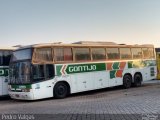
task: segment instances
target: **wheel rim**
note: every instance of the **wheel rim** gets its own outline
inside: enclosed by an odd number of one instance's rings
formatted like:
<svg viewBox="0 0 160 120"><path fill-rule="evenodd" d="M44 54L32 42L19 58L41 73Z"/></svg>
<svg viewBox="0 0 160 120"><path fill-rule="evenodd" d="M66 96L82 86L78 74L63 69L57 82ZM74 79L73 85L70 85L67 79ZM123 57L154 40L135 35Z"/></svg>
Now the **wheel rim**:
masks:
<svg viewBox="0 0 160 120"><path fill-rule="evenodd" d="M124 84L123 82L125 88L130 88L131 86L131 77L129 75L125 75L127 76L124 76L124 81L123 79Z"/></svg>
<svg viewBox="0 0 160 120"><path fill-rule="evenodd" d="M127 85L125 86L130 87L131 83L129 78L126 79L126 83Z"/></svg>
<svg viewBox="0 0 160 120"><path fill-rule="evenodd" d="M139 77L136 78L137 85L140 85L141 83L141 78Z"/></svg>
<svg viewBox="0 0 160 120"><path fill-rule="evenodd" d="M64 95L66 90L65 86L61 85L60 85L57 90L58 95Z"/></svg>

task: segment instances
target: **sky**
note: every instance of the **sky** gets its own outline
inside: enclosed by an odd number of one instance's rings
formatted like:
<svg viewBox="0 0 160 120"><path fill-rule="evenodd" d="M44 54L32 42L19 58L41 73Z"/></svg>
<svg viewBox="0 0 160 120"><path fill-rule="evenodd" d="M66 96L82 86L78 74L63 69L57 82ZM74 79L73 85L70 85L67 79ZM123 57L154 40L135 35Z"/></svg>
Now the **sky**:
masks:
<svg viewBox="0 0 160 120"><path fill-rule="evenodd" d="M160 47L160 0L0 0L0 46L28 45L42 43L52 43L57 42L70 43L80 41L100 41L115 42L119 44L153 44L157 47Z"/></svg>

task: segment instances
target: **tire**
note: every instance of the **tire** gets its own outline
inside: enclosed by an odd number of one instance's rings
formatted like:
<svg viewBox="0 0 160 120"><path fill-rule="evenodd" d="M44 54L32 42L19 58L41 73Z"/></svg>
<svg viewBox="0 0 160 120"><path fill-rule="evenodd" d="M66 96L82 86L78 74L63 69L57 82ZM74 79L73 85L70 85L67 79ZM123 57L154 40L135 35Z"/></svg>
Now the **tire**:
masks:
<svg viewBox="0 0 160 120"><path fill-rule="evenodd" d="M125 75L123 78L123 87L126 89L131 87L132 81L132 77L129 75Z"/></svg>
<svg viewBox="0 0 160 120"><path fill-rule="evenodd" d="M68 87L65 83L61 82L59 83L57 83L54 88L54 97L59 99L64 98L68 95Z"/></svg>
<svg viewBox="0 0 160 120"><path fill-rule="evenodd" d="M139 74L135 74L134 79L134 84L132 84L136 87L140 87L142 84L142 76Z"/></svg>

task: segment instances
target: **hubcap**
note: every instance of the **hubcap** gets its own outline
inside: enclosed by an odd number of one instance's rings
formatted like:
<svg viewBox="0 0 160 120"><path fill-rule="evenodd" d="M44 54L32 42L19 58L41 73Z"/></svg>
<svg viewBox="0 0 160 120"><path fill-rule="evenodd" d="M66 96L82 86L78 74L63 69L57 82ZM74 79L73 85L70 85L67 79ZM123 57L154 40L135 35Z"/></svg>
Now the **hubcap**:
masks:
<svg viewBox="0 0 160 120"><path fill-rule="evenodd" d="M137 77L136 81L139 86L141 84L141 80L140 77Z"/></svg>
<svg viewBox="0 0 160 120"><path fill-rule="evenodd" d="M58 87L58 94L60 95L64 94L65 90L65 87L61 85L61 86Z"/></svg>
<svg viewBox="0 0 160 120"><path fill-rule="evenodd" d="M131 86L130 85L130 79L128 78L126 79L127 87Z"/></svg>

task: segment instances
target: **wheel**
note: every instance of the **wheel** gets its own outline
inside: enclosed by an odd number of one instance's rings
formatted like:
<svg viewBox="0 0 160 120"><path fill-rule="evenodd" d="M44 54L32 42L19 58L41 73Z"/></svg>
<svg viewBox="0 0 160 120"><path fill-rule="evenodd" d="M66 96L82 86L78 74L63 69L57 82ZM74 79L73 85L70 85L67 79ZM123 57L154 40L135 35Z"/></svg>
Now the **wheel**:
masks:
<svg viewBox="0 0 160 120"><path fill-rule="evenodd" d="M57 98L65 98L68 94L68 87L65 83L61 82L59 83L57 83L54 88L54 97Z"/></svg>
<svg viewBox="0 0 160 120"><path fill-rule="evenodd" d="M125 75L123 78L123 85L125 89L130 88L132 83L132 79L130 75Z"/></svg>
<svg viewBox="0 0 160 120"><path fill-rule="evenodd" d="M135 74L134 79L134 84L132 84L136 87L140 87L142 83L142 76L139 74Z"/></svg>

